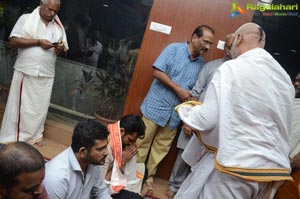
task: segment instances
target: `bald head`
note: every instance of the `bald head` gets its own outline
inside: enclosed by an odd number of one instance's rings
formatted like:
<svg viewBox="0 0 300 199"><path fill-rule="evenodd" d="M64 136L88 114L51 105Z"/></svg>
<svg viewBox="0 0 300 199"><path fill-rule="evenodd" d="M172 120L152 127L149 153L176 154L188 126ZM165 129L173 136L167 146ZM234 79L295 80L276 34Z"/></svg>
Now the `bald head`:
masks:
<svg viewBox="0 0 300 199"><path fill-rule="evenodd" d="M246 23L236 30L235 35L240 34L249 34L249 38L250 38L254 40L256 39L254 38L258 38L258 43L263 43L261 42L265 41L265 34L262 28L258 25L254 23Z"/></svg>
<svg viewBox="0 0 300 199"><path fill-rule="evenodd" d="M266 36L262 28L258 25L254 23L248 23L244 24L240 27L237 30L234 34L234 38L233 45L231 51L232 57L235 58L244 53L252 49L257 48L264 48L265 44L265 40Z"/></svg>
<svg viewBox="0 0 300 199"><path fill-rule="evenodd" d="M19 175L24 172L34 172L40 170L44 167L45 162L43 156L39 152L39 151L32 146L24 142L16 142L18 143L13 143L0 147L0 187L9 187L16 183L16 180Z"/></svg>

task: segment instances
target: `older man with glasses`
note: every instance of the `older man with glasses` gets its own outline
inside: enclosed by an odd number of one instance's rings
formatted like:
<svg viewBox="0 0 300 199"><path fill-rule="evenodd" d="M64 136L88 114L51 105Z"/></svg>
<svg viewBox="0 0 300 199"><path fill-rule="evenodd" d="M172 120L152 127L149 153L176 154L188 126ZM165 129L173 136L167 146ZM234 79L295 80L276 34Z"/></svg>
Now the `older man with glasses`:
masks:
<svg viewBox="0 0 300 199"><path fill-rule="evenodd" d="M182 102L190 99L190 92L197 79L199 72L204 64L204 60L202 57L210 48L214 40L214 30L210 27L206 25L201 25L196 27L191 36L191 41L180 43L174 43L167 46L162 52L153 65L154 73L153 71L154 80L141 106L141 111L143 115L143 120L146 126L145 138L142 140L138 140L138 162L145 162L149 154L147 165L149 172L149 176L145 184L151 189L153 189L153 177L155 176L158 165L167 154L171 146L171 144L175 136L180 120L174 110L175 106Z"/></svg>

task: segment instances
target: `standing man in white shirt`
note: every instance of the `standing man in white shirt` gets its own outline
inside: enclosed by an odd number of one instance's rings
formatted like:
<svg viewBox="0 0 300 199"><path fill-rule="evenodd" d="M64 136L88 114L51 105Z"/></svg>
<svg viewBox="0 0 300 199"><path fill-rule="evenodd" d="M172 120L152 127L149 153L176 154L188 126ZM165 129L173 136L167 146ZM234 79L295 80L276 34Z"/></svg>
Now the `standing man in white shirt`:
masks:
<svg viewBox="0 0 300 199"><path fill-rule="evenodd" d="M46 164L46 173L44 181L44 184L46 188L50 199L87 199L91 198L96 199L111 199L111 198L103 178L101 165L105 164L105 159L108 154L107 146L108 142L108 131L106 127L94 120L88 120L78 123L76 126L73 133L71 146L58 155L56 157Z"/></svg>
<svg viewBox="0 0 300 199"><path fill-rule="evenodd" d="M14 67L14 73L7 104L3 119L2 126L0 133L0 142L5 142L24 141L33 144L37 143L42 145L42 140L44 128L44 123L46 118L51 96L55 70L55 62L58 54L68 50L68 46L65 31L63 26L56 14L59 10L60 6L60 0L41 0L40 5L32 13L23 15L19 18L12 31L9 37L9 43L11 47L18 48L18 55Z"/></svg>

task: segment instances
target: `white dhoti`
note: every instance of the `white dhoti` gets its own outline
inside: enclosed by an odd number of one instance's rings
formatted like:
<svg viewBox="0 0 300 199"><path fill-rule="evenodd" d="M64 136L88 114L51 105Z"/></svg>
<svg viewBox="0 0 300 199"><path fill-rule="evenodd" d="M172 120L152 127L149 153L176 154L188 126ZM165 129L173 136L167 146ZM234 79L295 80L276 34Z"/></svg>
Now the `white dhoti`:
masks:
<svg viewBox="0 0 300 199"><path fill-rule="evenodd" d="M277 190L281 185L284 181L264 182L258 182L254 181L246 180L230 175L219 172L215 167L214 163L215 159L215 155L207 150L198 141L198 144L195 135L191 141L188 145L184 152L183 158L188 161L192 167L192 171L183 183L176 194L174 199L183 199L187 198L196 199L217 199L221 198L232 199L264 199L273 198ZM196 162L191 160L196 160Z"/></svg>
<svg viewBox="0 0 300 199"><path fill-rule="evenodd" d="M8 99L2 123L0 134L0 141L5 143L9 142L22 141L28 142L33 144L38 142L42 140L44 128L44 125L46 118L50 101L54 78L52 77L39 77L27 75L21 72L15 70L14 72L13 79L11 85Z"/></svg>
<svg viewBox="0 0 300 199"><path fill-rule="evenodd" d="M230 175L221 173L216 169L214 167L214 162L215 156L211 153L206 153L202 159L193 167L193 171L187 178L181 186L176 195L174 199L183 199L187 198L196 199L219 199L223 198L230 199L264 199L273 198L277 190L284 181L270 182L263 182L249 181Z"/></svg>

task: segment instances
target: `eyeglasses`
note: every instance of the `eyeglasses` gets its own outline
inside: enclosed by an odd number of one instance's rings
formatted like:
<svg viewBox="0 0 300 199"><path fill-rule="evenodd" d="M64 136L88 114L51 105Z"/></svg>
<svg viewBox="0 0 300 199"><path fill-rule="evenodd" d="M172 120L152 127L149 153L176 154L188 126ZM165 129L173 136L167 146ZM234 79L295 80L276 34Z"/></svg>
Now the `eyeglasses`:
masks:
<svg viewBox="0 0 300 199"><path fill-rule="evenodd" d="M260 27L258 27L260 35L259 42L263 41L264 29L263 31L262 27L258 26Z"/></svg>
<svg viewBox="0 0 300 199"><path fill-rule="evenodd" d="M212 46L213 44L213 43L207 40L205 40L201 38L202 43L206 46L207 45Z"/></svg>

